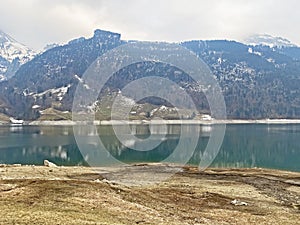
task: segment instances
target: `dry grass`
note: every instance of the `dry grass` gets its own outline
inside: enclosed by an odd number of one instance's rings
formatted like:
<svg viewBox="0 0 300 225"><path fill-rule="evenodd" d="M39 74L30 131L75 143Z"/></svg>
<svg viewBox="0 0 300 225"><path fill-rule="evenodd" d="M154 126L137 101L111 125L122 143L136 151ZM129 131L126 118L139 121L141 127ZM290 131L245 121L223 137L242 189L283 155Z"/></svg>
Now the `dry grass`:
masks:
<svg viewBox="0 0 300 225"><path fill-rule="evenodd" d="M19 167L0 167L1 178L0 183L0 224L152 224L299 224L300 214L299 208L300 174L267 170L215 170L211 169L204 172L200 172L193 168L187 168L183 171L164 181L157 184L149 184L145 186L138 185L140 181L144 181L154 176L159 176L163 166L153 165L142 165L130 167L109 169L105 168L99 169L97 173L89 168L71 167L61 167L55 168L23 166ZM236 206L231 204L232 199L237 199L247 202L248 206ZM133 186L117 182L126 179L130 172Z"/></svg>

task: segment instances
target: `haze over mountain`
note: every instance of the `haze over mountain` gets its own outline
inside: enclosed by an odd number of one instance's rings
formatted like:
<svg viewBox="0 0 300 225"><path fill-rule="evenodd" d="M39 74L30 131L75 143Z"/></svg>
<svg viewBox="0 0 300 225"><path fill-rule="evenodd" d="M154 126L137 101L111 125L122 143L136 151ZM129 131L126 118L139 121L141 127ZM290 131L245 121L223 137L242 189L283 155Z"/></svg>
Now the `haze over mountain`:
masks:
<svg viewBox="0 0 300 225"><path fill-rule="evenodd" d="M256 119L261 118L300 118L300 48L292 45L278 46L278 37L271 47L266 45L246 45L238 42L225 40L205 41L200 40L181 42L181 45L191 50L207 63L221 87L224 95L227 108L228 118ZM104 53L127 42L122 40L120 34L96 29L92 38L78 38L62 46L55 47L37 56L32 60L21 66L13 77L7 81L0 83L0 112L16 118L31 120L38 119L68 119L71 111L74 92L78 83L84 81L81 77L90 64ZM191 95L200 112L209 113L209 106L202 90L198 85L190 79L188 75L174 67L152 62L131 65L115 74L107 84L107 89L103 92L94 109L102 115L101 119L109 119L108 115L103 115L109 107L108 102L114 98L125 85L134 80L147 76L155 76L159 75L173 80ZM151 118L154 112L166 110L172 111L172 107L167 103L153 98L136 104L138 118ZM133 102L131 98L125 101Z"/></svg>

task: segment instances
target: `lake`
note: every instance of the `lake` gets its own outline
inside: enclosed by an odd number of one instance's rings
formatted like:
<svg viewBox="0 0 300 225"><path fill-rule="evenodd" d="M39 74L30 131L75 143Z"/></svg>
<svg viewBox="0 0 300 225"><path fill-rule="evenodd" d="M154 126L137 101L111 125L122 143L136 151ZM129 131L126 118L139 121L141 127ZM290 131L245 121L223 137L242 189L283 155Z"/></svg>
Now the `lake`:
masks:
<svg viewBox="0 0 300 225"><path fill-rule="evenodd" d="M152 150L146 151L139 151L135 150L136 144L131 135L125 131L122 133L123 145L117 138L111 126L99 126L96 131L87 127L81 127L76 131L84 144L80 146L81 152L75 140L73 126L0 126L0 163L7 164L32 164L39 165L43 164L43 160L47 159L59 165L90 165L90 160L94 160L99 157L97 139L103 144L101 151L107 155L111 155L115 159L124 163L159 162L165 160L167 163L177 145L181 143L178 155L184 159L189 159L187 164L198 165L201 159L213 129L218 129L218 125L205 126L201 125L184 125L188 135L180 139L180 135L182 131L180 125L172 125L148 127L148 125L132 125L130 133L142 140L146 140L152 133L152 138L148 143L159 141ZM218 153L211 166L214 167L259 167L279 169L295 171L300 171L300 125L296 124L291 125L259 124L248 124L236 125L227 125L224 140ZM193 147L190 139L195 135L195 126L200 132L200 136L197 140L197 145Z"/></svg>

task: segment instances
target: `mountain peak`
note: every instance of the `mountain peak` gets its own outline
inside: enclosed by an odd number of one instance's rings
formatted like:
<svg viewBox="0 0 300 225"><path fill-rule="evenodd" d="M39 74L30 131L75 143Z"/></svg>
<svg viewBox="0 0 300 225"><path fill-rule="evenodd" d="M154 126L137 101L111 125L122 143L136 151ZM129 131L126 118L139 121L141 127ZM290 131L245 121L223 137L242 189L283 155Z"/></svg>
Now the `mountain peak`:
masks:
<svg viewBox="0 0 300 225"><path fill-rule="evenodd" d="M0 31L0 43L7 42L18 42L15 40L10 36L1 30Z"/></svg>
<svg viewBox="0 0 300 225"><path fill-rule="evenodd" d="M121 37L121 34L112 32L99 29L96 29L92 38L89 39L91 39L102 42L106 42L108 40L114 40L120 41ZM69 41L68 44L75 44L85 42L83 41L88 40L84 37L80 37Z"/></svg>
<svg viewBox="0 0 300 225"><path fill-rule="evenodd" d="M244 40L244 43L250 45L255 45L253 46L259 45L263 45L271 47L271 48L276 47L282 48L283 47L298 47L294 44L290 42L288 39L280 37L275 37L268 34L256 34L250 36Z"/></svg>
<svg viewBox="0 0 300 225"><path fill-rule="evenodd" d="M33 50L32 50L26 46L20 43L7 34L0 30L0 56L7 60L7 61L12 62L14 59L19 58L20 60L25 59L23 60L28 61L28 59L32 59L35 54Z"/></svg>
<svg viewBox="0 0 300 225"><path fill-rule="evenodd" d="M35 52L26 46L20 43L10 36L1 30L0 31L0 58L2 59L0 63L0 82L14 75L14 74L19 67L30 60L35 56Z"/></svg>
<svg viewBox="0 0 300 225"><path fill-rule="evenodd" d="M119 39L121 38L121 34L112 32L99 29L96 29L94 32L94 38L101 39L111 38L115 39Z"/></svg>

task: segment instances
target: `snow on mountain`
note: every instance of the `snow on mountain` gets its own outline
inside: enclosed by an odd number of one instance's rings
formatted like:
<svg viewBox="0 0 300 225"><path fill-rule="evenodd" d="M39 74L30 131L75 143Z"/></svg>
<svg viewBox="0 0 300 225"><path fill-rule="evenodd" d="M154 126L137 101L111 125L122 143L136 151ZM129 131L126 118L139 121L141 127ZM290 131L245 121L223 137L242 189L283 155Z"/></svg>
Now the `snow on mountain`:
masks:
<svg viewBox="0 0 300 225"><path fill-rule="evenodd" d="M287 39L280 37L274 37L270 35L266 34L258 34L250 36L244 40L244 43L248 45L254 45L252 46L263 45L268 46L272 48L277 47L281 48L284 47L296 47L296 45L292 43Z"/></svg>
<svg viewBox="0 0 300 225"><path fill-rule="evenodd" d="M35 56L35 52L26 46L18 42L14 39L8 35L1 31L0 32L0 55L4 58L10 62L11 62L16 58L18 58L23 62L27 61L31 59Z"/></svg>
<svg viewBox="0 0 300 225"><path fill-rule="evenodd" d="M0 59L1 57L0 64L0 81L4 80L9 77L13 76L17 69L23 64L27 62L32 59L35 55L35 52L29 48L22 44L17 41L2 31L0 31Z"/></svg>

